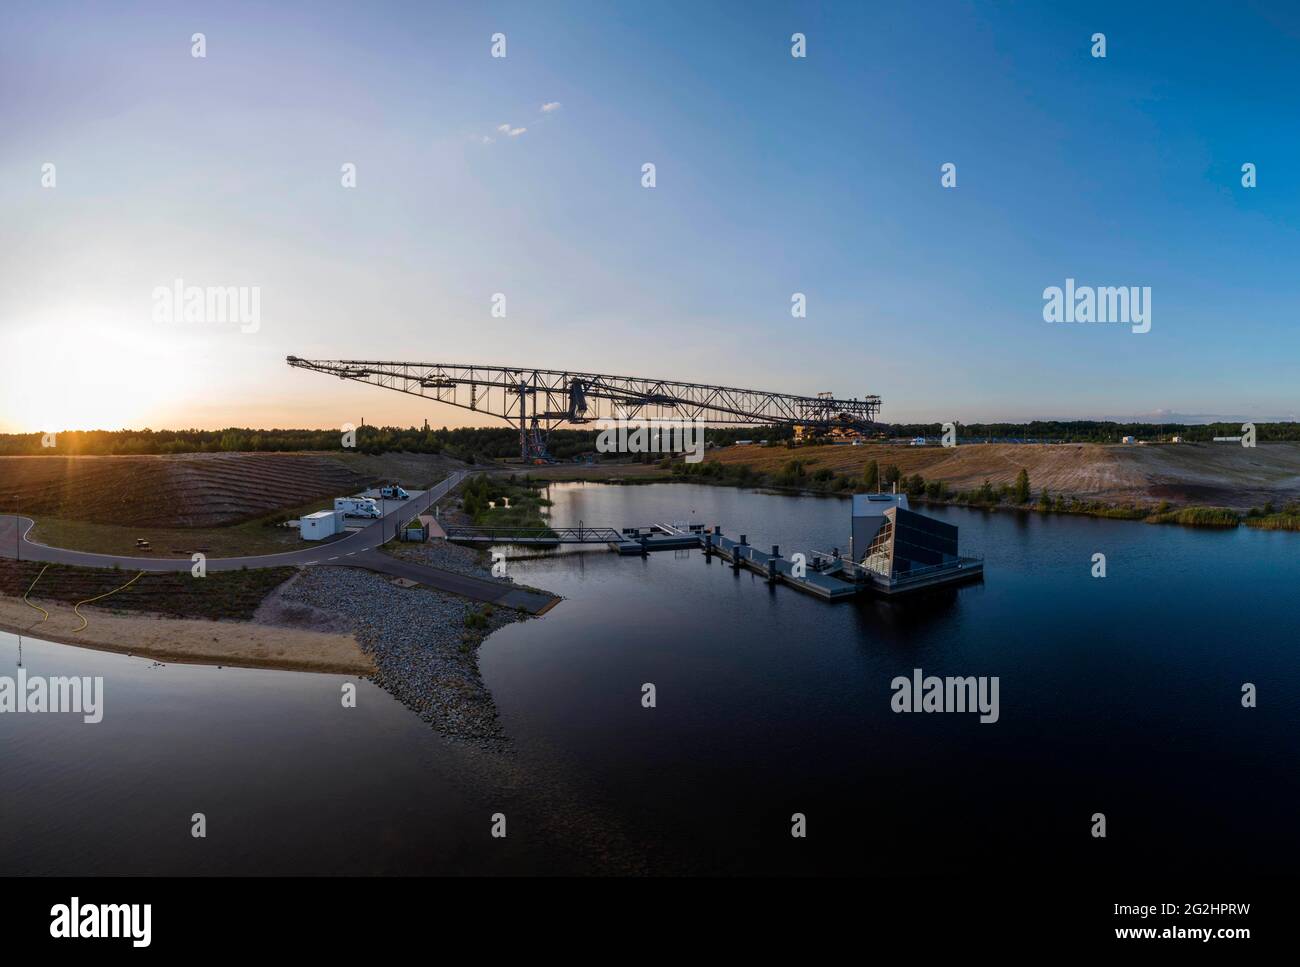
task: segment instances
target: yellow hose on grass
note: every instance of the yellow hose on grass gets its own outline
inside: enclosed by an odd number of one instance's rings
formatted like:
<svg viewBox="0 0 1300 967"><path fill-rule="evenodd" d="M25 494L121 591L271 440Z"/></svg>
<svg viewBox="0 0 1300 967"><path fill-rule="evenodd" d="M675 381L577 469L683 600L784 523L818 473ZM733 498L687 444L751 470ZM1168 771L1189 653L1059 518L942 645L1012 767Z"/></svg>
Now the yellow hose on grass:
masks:
<svg viewBox="0 0 1300 967"><path fill-rule="evenodd" d="M24 603L36 610L40 611L43 616L41 622L47 621L49 616L48 611L41 607L32 603L28 600L28 596L50 565L46 564L40 571L23 597Z"/></svg>
<svg viewBox="0 0 1300 967"><path fill-rule="evenodd" d="M88 626L88 619L84 616L80 614L79 609L82 605L97 601L123 590L128 587L146 573L143 569L134 577L124 585L105 593L92 598L77 603L74 607L74 613L82 620L82 625L73 631L78 634Z"/></svg>

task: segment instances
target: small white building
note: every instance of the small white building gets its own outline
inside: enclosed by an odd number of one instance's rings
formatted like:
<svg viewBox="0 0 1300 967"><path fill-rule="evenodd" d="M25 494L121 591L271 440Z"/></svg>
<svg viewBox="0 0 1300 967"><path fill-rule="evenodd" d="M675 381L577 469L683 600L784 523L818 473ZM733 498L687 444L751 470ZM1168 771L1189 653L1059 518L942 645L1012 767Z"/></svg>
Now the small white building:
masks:
<svg viewBox="0 0 1300 967"><path fill-rule="evenodd" d="M300 517L300 532L303 540L320 540L340 533L344 530L343 513L327 510Z"/></svg>

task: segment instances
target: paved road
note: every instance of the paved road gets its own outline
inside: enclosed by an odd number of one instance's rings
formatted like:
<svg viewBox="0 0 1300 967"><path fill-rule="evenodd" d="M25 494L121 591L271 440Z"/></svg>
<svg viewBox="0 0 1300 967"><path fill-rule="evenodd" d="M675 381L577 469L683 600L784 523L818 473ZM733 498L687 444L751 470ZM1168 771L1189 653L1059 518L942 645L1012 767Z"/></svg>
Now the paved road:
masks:
<svg viewBox="0 0 1300 967"><path fill-rule="evenodd" d="M526 590L507 584L474 577L395 558L380 551L371 550L358 553L353 558L335 563L362 568L397 577L402 577L433 588L506 607L521 609L533 614L543 613L560 600L549 593Z"/></svg>
<svg viewBox="0 0 1300 967"><path fill-rule="evenodd" d="M539 613L557 602L553 596L530 592L448 571L399 560L374 549L393 535L394 513L338 540L312 544L299 550L266 555L206 559L206 568L210 572L282 566L352 566L405 578L424 585L479 600ZM35 522L28 517L0 516L0 557L15 557L15 521L21 535L20 557L26 560L92 567L118 567L124 570L159 572L189 571L193 564L189 557L157 558L129 555L106 555L47 546L30 540L28 535ZM423 494L401 503L401 520L423 512L462 482L471 472L458 471Z"/></svg>
<svg viewBox="0 0 1300 967"><path fill-rule="evenodd" d="M275 554L224 558L209 557L206 563L208 571L237 570L244 567L255 568L325 564L338 564L342 559L383 544L385 527L388 537L392 537L393 514L339 540L321 543L309 543L303 549ZM34 523L30 518L19 517L22 538L21 559L93 567L110 567L161 572L190 570L192 563L189 557L155 558L132 555L106 555L52 547L33 542L27 536ZM402 502L403 519L407 519L415 513L422 512L460 483L469 473L460 470L421 495ZM13 530L14 515L0 518L0 556L12 558L16 554Z"/></svg>

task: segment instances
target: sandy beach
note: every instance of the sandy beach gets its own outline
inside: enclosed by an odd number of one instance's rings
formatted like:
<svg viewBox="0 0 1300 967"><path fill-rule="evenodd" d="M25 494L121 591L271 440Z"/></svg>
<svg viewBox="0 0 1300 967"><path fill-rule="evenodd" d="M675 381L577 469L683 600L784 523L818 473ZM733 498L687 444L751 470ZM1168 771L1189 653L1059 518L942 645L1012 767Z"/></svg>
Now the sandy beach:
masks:
<svg viewBox="0 0 1300 967"><path fill-rule="evenodd" d="M349 674L372 675L377 668L352 635L281 627L238 621L183 620L142 615L119 615L85 606L81 611L90 621L80 634L74 630L81 625L71 606L45 601L38 602L49 614L48 620L20 599L0 596L0 630L95 649L149 657L162 661Z"/></svg>

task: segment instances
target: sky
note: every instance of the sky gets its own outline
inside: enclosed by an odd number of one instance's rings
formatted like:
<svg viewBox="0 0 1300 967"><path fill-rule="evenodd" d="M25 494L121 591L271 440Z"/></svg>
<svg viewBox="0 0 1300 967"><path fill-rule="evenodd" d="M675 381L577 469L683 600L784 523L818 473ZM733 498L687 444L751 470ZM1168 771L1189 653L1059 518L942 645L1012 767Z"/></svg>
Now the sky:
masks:
<svg viewBox="0 0 1300 967"><path fill-rule="evenodd" d="M884 421L977 421L1227 414L1245 419L1297 418L1300 368L1300 9L1293 4L973 3L528 3L3 5L0 22L0 433L96 428L340 427L343 423L469 425L477 414L286 366L284 356L494 364L615 373L809 394L881 395ZM1118 324L1045 322L1044 289L1076 285L1151 287L1151 331ZM164 317L157 289L186 285L258 290L256 324ZM791 316L792 294L806 295L807 317ZM793 33L805 34L807 57L791 57ZM492 57L493 34L506 35L506 57ZM1105 33L1106 57L1092 57L1094 33ZM946 163L956 165L956 188L940 184ZM1256 165L1256 187L1242 186L1245 163ZM643 187L643 164L655 164L655 188ZM505 294L506 317L492 316L494 294ZM192 56L194 33L203 33L206 57ZM343 165L355 165L355 187L344 187Z"/></svg>

